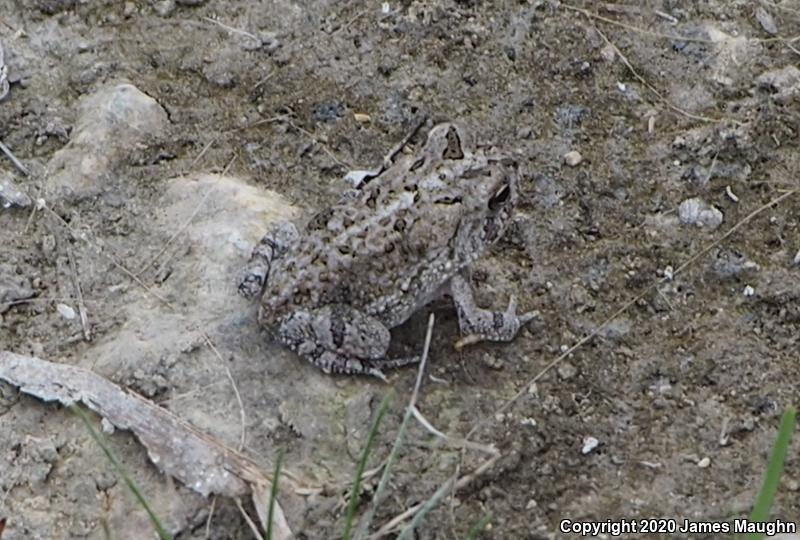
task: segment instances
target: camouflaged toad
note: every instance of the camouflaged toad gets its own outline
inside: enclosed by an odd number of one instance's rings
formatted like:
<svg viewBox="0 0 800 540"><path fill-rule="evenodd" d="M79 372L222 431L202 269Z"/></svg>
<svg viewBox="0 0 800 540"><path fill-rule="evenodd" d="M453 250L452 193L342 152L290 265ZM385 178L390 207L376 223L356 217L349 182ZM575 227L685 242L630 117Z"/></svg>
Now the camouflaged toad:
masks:
<svg viewBox="0 0 800 540"><path fill-rule="evenodd" d="M403 156L331 207L317 214L301 231L289 223L276 224L255 249L239 284L240 293L249 298L261 292L260 322L274 331L280 341L327 373L366 374L383 378L382 369L394 368L418 361L420 357L386 359L391 329L405 322L413 313L443 293L450 293L455 303L462 332L480 340L505 341L513 339L521 326L533 318L533 313L517 315L514 297L503 313L477 308L464 271L500 238L508 224L517 200L518 178L515 164L503 155L474 147L470 134L457 124L448 123L435 126L429 133L423 148L416 154Z"/></svg>

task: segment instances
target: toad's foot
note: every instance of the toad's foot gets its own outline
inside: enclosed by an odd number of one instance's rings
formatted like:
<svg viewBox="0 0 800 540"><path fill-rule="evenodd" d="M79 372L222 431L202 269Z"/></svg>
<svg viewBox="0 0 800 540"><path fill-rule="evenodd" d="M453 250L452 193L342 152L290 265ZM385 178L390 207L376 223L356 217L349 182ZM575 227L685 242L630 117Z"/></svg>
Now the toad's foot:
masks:
<svg viewBox="0 0 800 540"><path fill-rule="evenodd" d="M462 275L456 275L451 279L450 290L457 310L460 328L462 333L466 337L458 342L457 347L459 348L465 345L482 341L512 341L522 326L538 316L538 312L530 312L520 315L516 315L516 299L512 296L505 312L485 310L476 306L470 285Z"/></svg>
<svg viewBox="0 0 800 540"><path fill-rule="evenodd" d="M248 262L243 270L238 286L239 294L248 299L260 294L267 281L270 269L273 261L282 257L286 254L299 235L297 230L291 222L278 222L272 228L260 241L254 249Z"/></svg>
<svg viewBox="0 0 800 540"><path fill-rule="evenodd" d="M421 360L419 356L406 357L387 360L376 360L372 361L354 358L349 358L331 351L323 351L318 355L312 354L304 355L307 360L327 374L364 375L376 377L386 382L387 380L383 370L390 369L395 369L400 367L417 363Z"/></svg>
<svg viewBox="0 0 800 540"><path fill-rule="evenodd" d="M378 320L344 304L332 304L309 310L298 310L287 316L281 321L278 333L280 341L327 373L362 375L368 375L387 380L381 369L393 369L418 362L420 358L416 356L394 359L386 359L385 355L388 349L390 338L389 330Z"/></svg>

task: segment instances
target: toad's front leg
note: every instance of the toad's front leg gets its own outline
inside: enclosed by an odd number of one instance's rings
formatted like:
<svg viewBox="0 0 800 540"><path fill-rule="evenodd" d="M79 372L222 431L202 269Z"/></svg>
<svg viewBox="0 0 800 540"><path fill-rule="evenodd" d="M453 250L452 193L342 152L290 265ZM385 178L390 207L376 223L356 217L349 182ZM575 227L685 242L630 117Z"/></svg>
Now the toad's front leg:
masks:
<svg viewBox="0 0 800 540"><path fill-rule="evenodd" d="M297 229L290 221L275 223L255 247L243 271L238 284L238 292L247 299L260 294L267 281L272 263L286 254L299 235Z"/></svg>
<svg viewBox="0 0 800 540"><path fill-rule="evenodd" d="M514 297L510 298L508 307L504 312L487 310L480 308L476 305L470 285L462 275L455 275L450 282L450 291L457 309L459 323L462 334L470 338L468 342L489 341L512 341L522 326L536 317L537 312L530 312L520 315L516 315L516 301Z"/></svg>
<svg viewBox="0 0 800 540"><path fill-rule="evenodd" d="M327 373L370 375L386 380L381 368L392 369L417 362L421 359L417 356L389 360L385 358L390 340L390 332L380 321L350 306L342 304L333 304L307 310L297 310L286 316L279 322L278 335L280 341Z"/></svg>

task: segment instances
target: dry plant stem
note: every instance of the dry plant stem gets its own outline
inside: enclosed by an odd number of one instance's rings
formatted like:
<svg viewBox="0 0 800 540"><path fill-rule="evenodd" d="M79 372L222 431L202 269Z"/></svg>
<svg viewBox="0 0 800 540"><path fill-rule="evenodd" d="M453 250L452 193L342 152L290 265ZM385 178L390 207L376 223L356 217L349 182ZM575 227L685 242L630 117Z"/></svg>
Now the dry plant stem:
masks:
<svg viewBox="0 0 800 540"><path fill-rule="evenodd" d="M207 518L205 528L205 538L208 539L210 535L210 528L215 509L217 497L215 495L212 499L208 517Z"/></svg>
<svg viewBox="0 0 800 540"><path fill-rule="evenodd" d="M615 4L607 3L601 3L597 6L599 10L600 9L608 11L612 13L619 13L625 15L640 15L642 12L642 8L637 6L631 6Z"/></svg>
<svg viewBox="0 0 800 540"><path fill-rule="evenodd" d="M418 422L430 433L446 441L451 446L457 448L471 449L492 455L498 455L499 451L492 445L486 445L467 440L449 436L435 428L420 412L414 405L410 406L413 415Z"/></svg>
<svg viewBox="0 0 800 540"><path fill-rule="evenodd" d="M270 73L265 76L261 79L254 85L253 90L256 90L262 85L269 81L277 72L278 71L271 71Z"/></svg>
<svg viewBox="0 0 800 540"><path fill-rule="evenodd" d="M319 145L326 154L336 163L341 166L347 169L351 169L351 167L346 163L337 158L333 152L324 144L320 142L314 134L303 128L297 125L287 118L285 121L292 127L297 130L304 134L312 140L315 144Z"/></svg>
<svg viewBox="0 0 800 540"><path fill-rule="evenodd" d="M234 162L238 159L238 153L236 153L224 168L221 174L224 176L226 175L232 166Z"/></svg>
<svg viewBox="0 0 800 540"><path fill-rule="evenodd" d="M331 32L331 36L341 31L347 30L351 26L359 19L367 13L367 11L361 11L349 20L346 24Z"/></svg>
<svg viewBox="0 0 800 540"><path fill-rule="evenodd" d="M488 424L497 415L505 411L527 392L530 385L536 382L560 362L572 354L579 348L592 339L618 317L636 303L644 298L661 284L667 282L669 278L663 278L654 282L638 295L624 304L598 325L594 331L582 338L571 347L548 364L536 375L532 378L512 397L490 415L485 417L474 426L467 434L467 440L482 427ZM673 277L679 274L750 221L771 207L796 194L800 188L795 188L760 206L730 228L721 236L697 252L673 271Z"/></svg>
<svg viewBox="0 0 800 540"><path fill-rule="evenodd" d="M16 32L16 28L11 25L7 22L7 20L2 17L0 17L0 22L10 30L13 32Z"/></svg>
<svg viewBox="0 0 800 540"><path fill-rule="evenodd" d="M233 133L256 127L263 124L276 122L285 120L290 115L281 115L277 116L258 120L244 126L229 129L223 132L225 134ZM211 147L219 141L221 137L221 135L214 138L205 145L184 172L179 174L179 176L184 176L194 169L194 168ZM265 80L258 84L262 84L267 81ZM271 73L270 76L274 74L275 73Z"/></svg>
<svg viewBox="0 0 800 540"><path fill-rule="evenodd" d="M82 292L80 284L74 255L69 245L65 243L65 249L67 253L69 263L71 270L73 283L76 293L78 304L78 309L84 337L85 341L91 341L91 335Z"/></svg>
<svg viewBox="0 0 800 540"><path fill-rule="evenodd" d="M421 359L414 388L410 399L408 407L415 407L418 397L429 353L430 346L435 319L434 313L430 313L428 323L422 356Z"/></svg>
<svg viewBox="0 0 800 540"><path fill-rule="evenodd" d="M239 498L236 498L235 501L238 509L253 533L256 539L260 540L264 540L258 527L253 521L247 513L244 508Z"/></svg>
<svg viewBox="0 0 800 540"><path fill-rule="evenodd" d="M219 140L219 137L215 137L215 138L208 142L197 155L189 166L187 171L191 171L210 148L214 144Z"/></svg>
<svg viewBox="0 0 800 540"><path fill-rule="evenodd" d="M709 122L717 123L723 120L701 115L698 115L688 112L674 104L663 95L643 77L639 74L627 58L613 42L611 42L601 30L595 26L595 30L609 46L613 48L616 53L635 78L655 95L666 105L671 109L682 115L695 120Z"/></svg>
<svg viewBox="0 0 800 540"><path fill-rule="evenodd" d="M399 431L388 457L383 465L383 473L380 479L369 509L360 521L360 525L357 530L354 539L359 540L364 538L374 517L377 507L381 504L385 490L388 485L389 478L392 467L402 445L404 432L409 422L411 412L415 407L427 362L435 319L435 315L431 312L429 316L422 356L418 369L416 381Z"/></svg>
<svg viewBox="0 0 800 540"><path fill-rule="evenodd" d="M399 526L408 519L412 517L423 507L424 503L420 503L415 505L393 518L382 527L373 535L368 538L375 539L383 537L396 532ZM452 487L454 493L465 487L475 479L493 466L500 457L499 454L488 459L472 472L459 478ZM454 480L457 475L453 475L445 481L443 485L446 485Z"/></svg>
<svg viewBox="0 0 800 540"><path fill-rule="evenodd" d="M380 504L389 481L389 476L403 442L403 435L408 424L411 411L415 406L419 394L419 390L422 385L422 378L425 372L425 367L428 363L428 355L430 351L435 315L431 312L428 316L428 328L425 333L425 344L422 349L422 358L417 369L417 377L411 397L408 401L408 405L395 440L389 455L381 466L374 469L375 473L382 467L383 471L369 509L362 517L354 538L360 540L365 537Z"/></svg>
<svg viewBox="0 0 800 540"><path fill-rule="evenodd" d="M591 18L641 34L653 37L678 41L711 44L716 43L712 40L708 39L660 33L644 29L608 18L576 6L562 3L561 6L565 9L581 13L588 18Z"/></svg>
<svg viewBox="0 0 800 540"><path fill-rule="evenodd" d="M780 42L794 53L798 55L800 55L800 50L799 50L792 45L790 41L786 40L783 40Z"/></svg>
<svg viewBox="0 0 800 540"><path fill-rule="evenodd" d="M452 476L446 481L444 485L452 484L453 493L462 488L493 465L501 454L492 446L481 445L464 440L451 438L437 430L420 414L416 407L425 366L428 358L431 339L434 322L434 314L430 313L424 349L414 388L403 423L405 424L409 413L414 415L417 420L427 429L438 436L457 446L473 448L482 452L488 453L492 456L469 475L459 478L458 473L460 466ZM400 443L399 437L388 460L382 477L377 488L373 505L365 518L364 524L370 523L376 507L388 481L388 472ZM422 509L425 504L419 504L410 508L386 524L374 535L369 538L378 538L394 532L395 528ZM360 529L360 533L366 533L365 529Z"/></svg>
<svg viewBox="0 0 800 540"><path fill-rule="evenodd" d="M0 140L0 150L5 154L18 170L26 176L29 176L30 174L29 170L22 164L5 144Z"/></svg>
<svg viewBox="0 0 800 540"><path fill-rule="evenodd" d="M201 17L207 21L213 23L230 32L244 36L252 39L258 42L262 40L255 35L246 31L229 26L221 22L211 18L207 17Z"/></svg>

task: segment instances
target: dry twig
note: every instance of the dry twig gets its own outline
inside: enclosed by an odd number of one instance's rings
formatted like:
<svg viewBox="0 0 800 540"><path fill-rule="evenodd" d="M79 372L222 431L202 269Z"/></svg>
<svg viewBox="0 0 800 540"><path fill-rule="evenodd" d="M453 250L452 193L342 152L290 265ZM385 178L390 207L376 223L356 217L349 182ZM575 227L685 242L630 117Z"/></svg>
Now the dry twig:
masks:
<svg viewBox="0 0 800 540"><path fill-rule="evenodd" d="M79 315L85 341L91 341L91 335L85 305L74 255L68 243L64 243L70 267L73 283L76 293Z"/></svg>
<svg viewBox="0 0 800 540"><path fill-rule="evenodd" d="M195 428L165 409L130 391L126 391L90 370L74 366L49 362L38 358L0 351L0 379L18 387L25 393L46 401L57 401L66 406L79 402L99 414L117 428L132 431L147 450L151 460L162 472L175 478L191 489L205 496L213 493L230 497L251 496L262 492L273 480L248 458ZM282 539L289 539L291 532L280 508L276 507L276 530Z"/></svg>
<svg viewBox="0 0 800 540"><path fill-rule="evenodd" d="M5 154L18 170L26 176L30 176L30 171L25 166L11 151L1 140L0 142L0 150Z"/></svg>

